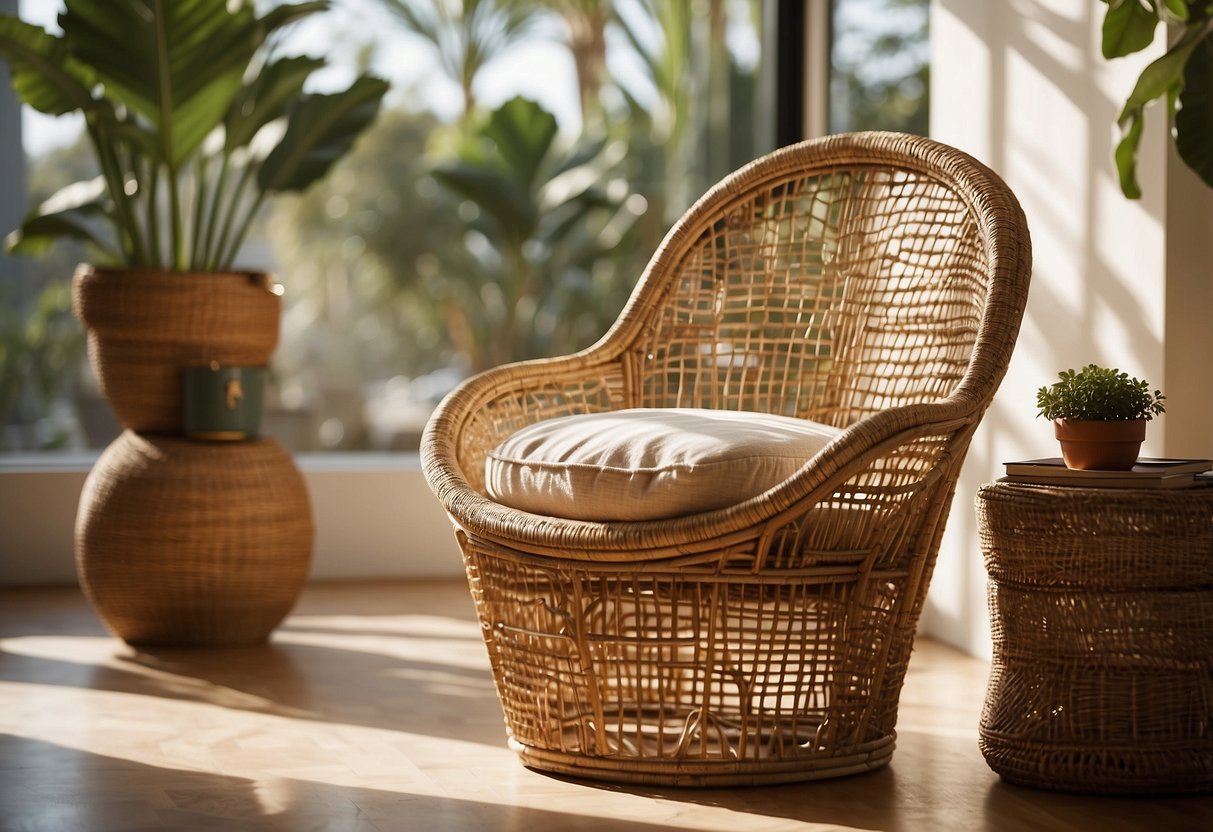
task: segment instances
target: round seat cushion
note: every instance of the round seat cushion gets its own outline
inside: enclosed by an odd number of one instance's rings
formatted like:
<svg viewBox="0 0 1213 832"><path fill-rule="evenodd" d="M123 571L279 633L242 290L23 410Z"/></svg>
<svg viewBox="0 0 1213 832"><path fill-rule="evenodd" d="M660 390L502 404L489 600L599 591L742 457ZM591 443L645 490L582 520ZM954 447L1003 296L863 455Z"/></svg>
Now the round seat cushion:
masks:
<svg viewBox="0 0 1213 832"><path fill-rule="evenodd" d="M758 495L785 480L840 433L840 429L802 419L764 413L675 408L642 408L555 418L524 427L489 452L486 461L486 489L490 497L501 504L540 515L594 521L634 521L667 518L722 508Z"/></svg>

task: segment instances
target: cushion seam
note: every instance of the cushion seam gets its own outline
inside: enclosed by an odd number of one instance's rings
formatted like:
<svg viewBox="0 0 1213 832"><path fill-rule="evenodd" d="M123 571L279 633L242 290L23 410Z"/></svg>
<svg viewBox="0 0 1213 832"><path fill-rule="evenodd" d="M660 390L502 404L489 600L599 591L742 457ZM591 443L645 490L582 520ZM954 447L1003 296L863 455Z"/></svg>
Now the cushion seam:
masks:
<svg viewBox="0 0 1213 832"><path fill-rule="evenodd" d="M521 460L491 455L487 457L498 464L535 468L558 469L586 469L624 473L650 473L675 470L691 470L710 466L733 465L742 460L754 461L759 460L807 460L816 455L816 451L809 455L784 455L760 453L751 455L692 463L671 463L667 465L642 467L621 467L595 463L563 462L556 462L537 460Z"/></svg>

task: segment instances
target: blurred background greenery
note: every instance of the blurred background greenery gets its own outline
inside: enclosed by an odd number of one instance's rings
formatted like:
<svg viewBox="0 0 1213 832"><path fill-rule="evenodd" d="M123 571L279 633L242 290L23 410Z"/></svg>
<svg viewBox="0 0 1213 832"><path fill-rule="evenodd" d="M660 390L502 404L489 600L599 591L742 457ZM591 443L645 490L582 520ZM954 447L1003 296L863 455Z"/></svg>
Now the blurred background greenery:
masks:
<svg viewBox="0 0 1213 832"><path fill-rule="evenodd" d="M293 450L415 450L425 420L438 400L464 376L505 361L564 353L590 345L613 323L648 260L670 225L695 198L726 173L774 147L772 117L760 104L773 56L764 53L764 17L772 14L773 0L339 0L323 20L293 33L292 52L323 51L347 75L368 67L394 82L384 113L347 159L306 194L279 198L265 208L238 261L246 267L271 269L286 287L286 305L265 429ZM69 313L70 273L90 252L62 242L38 259L0 259L0 450L104 447L118 431L88 373L82 331ZM927 130L928 0L831 0L830 130ZM71 123L36 126L41 137L26 141L26 207L94 171L90 152ZM20 4L23 17L53 27L54 3L39 0Z"/></svg>

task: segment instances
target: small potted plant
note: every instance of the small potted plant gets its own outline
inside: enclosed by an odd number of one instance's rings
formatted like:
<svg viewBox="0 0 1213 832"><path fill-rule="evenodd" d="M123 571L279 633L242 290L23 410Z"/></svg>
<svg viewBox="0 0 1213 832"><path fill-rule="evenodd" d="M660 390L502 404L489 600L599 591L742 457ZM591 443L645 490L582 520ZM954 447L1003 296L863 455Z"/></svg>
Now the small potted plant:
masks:
<svg viewBox="0 0 1213 832"><path fill-rule="evenodd" d="M1162 391L1152 390L1146 381L1134 378L1116 369L1089 364L1078 371L1071 369L1060 372L1058 381L1049 386L1041 387L1037 393L1038 416L1052 420L1065 463L1070 469L1130 470L1136 462L1148 421L1165 410Z"/></svg>

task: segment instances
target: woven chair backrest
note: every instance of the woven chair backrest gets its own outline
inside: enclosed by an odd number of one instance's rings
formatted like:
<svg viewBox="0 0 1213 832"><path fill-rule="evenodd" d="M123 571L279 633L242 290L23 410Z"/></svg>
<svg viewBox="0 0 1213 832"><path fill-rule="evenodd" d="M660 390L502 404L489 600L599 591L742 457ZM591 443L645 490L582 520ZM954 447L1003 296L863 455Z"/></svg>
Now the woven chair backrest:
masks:
<svg viewBox="0 0 1213 832"><path fill-rule="evenodd" d="M886 150L856 153L848 143L845 153L789 152L759 160L721 183L683 217L655 257L645 280L656 284L647 294L646 320L633 344L639 371L635 394L642 406L750 410L797 416L845 427L874 412L899 405L934 401L951 396L967 372L981 326L990 278L986 223L951 175L913 157L900 158Z"/></svg>

